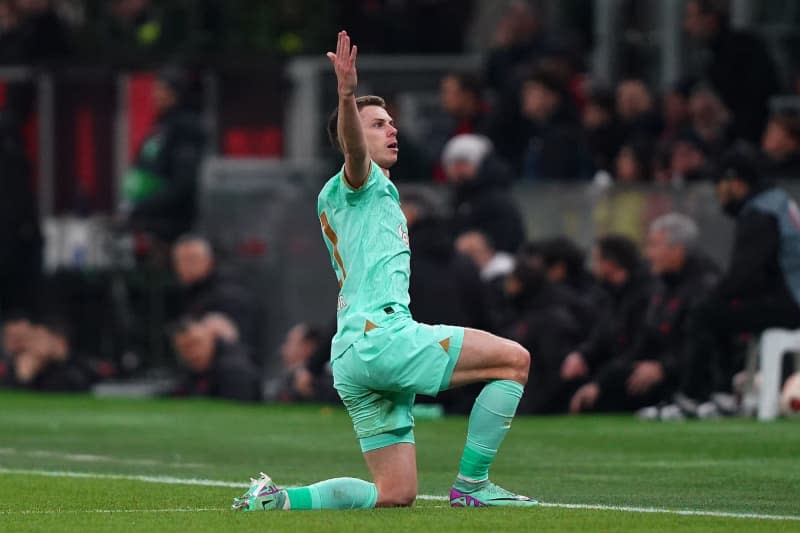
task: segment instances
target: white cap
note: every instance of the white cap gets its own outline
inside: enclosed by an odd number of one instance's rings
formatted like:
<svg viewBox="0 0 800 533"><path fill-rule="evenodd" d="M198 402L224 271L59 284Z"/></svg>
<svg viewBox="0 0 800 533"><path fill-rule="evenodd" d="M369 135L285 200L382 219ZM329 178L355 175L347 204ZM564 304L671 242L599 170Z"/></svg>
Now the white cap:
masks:
<svg viewBox="0 0 800 533"><path fill-rule="evenodd" d="M442 164L446 166L457 161L465 161L477 166L481 164L484 159L493 149L492 142L486 137L482 135L470 134L461 134L454 137L447 142L443 150L441 158Z"/></svg>

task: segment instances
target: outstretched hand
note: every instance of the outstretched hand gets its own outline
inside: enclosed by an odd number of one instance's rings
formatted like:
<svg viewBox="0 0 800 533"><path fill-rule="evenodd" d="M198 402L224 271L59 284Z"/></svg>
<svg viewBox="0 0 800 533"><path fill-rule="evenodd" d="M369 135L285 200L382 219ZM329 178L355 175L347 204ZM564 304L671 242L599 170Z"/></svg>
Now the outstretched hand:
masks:
<svg viewBox="0 0 800 533"><path fill-rule="evenodd" d="M346 31L340 31L338 37L336 52L329 52L326 54L332 63L337 77L338 87L338 92L340 96L351 96L355 94L357 83L357 75L356 68L357 46L351 45L350 38Z"/></svg>

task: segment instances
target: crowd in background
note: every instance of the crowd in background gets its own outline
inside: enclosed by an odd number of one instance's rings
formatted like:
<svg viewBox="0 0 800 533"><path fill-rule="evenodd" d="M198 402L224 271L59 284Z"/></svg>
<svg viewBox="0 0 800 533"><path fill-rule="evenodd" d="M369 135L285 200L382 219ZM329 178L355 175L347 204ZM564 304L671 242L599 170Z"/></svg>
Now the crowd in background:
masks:
<svg viewBox="0 0 800 533"><path fill-rule="evenodd" d="M483 74L451 72L440 81L441 117L424 143L400 136L401 156L396 179L437 182L451 189L451 202L444 211L413 189L402 195L412 248L411 309L417 321L480 328L517 340L533 354L531 377L520 410L529 413L639 410L649 418L714 417L738 412L734 375L743 369L746 344L767 326L800 326L800 210L772 180L800 178L800 114L789 108L769 109L770 97L800 90L783 84L765 46L751 34L731 28L725 12L713 1L689 0L685 14L685 32L707 51L705 62L659 95L637 73L627 73L615 87L599 87L586 75L585 58L547 32L536 10L524 2L513 2L496 29ZM335 323L294 325L279 348L282 370L264 375L259 304L243 281L227 274L208 239L191 233L195 218L194 193L207 135L190 100L193 79L181 70L163 69L154 88L159 118L125 178L120 223L136 235L141 254L159 258L176 279L163 329L177 364L170 394L211 396L247 401L338 401L327 362ZM737 225L729 266L723 271L697 246L698 227L689 217L674 212L652 222L644 249L622 235L603 235L586 251L562 235L530 242L509 186L517 180L593 181L599 185L653 183L675 186L698 181L714 182L722 208ZM125 378L125 360L84 353L75 317L27 304L44 293L34 265L41 264L41 240L30 190L2 211L10 227L29 228L3 238L2 270L3 353L0 359L0 385L41 390L80 391L107 378ZM0 1L0 51L5 62L55 59L80 42L63 18L70 2L56 11L50 1ZM114 14L91 32L108 32L123 50L169 45L165 35L181 33L159 2L122 0L106 5ZM0 145L4 185L19 187L23 170L9 134ZM436 398L448 412L466 412L475 391L469 388ZM382 15L354 3L367 42L384 51L415 51L381 46L369 31L371 19ZM276 34L284 47L296 50L309 40L284 28ZM427 43L426 51L462 51ZM182 22L203 26L209 21L197 17ZM464 20L450 30L463 33ZM403 33L402 17L393 31ZM446 10L448 1L432 4Z"/></svg>

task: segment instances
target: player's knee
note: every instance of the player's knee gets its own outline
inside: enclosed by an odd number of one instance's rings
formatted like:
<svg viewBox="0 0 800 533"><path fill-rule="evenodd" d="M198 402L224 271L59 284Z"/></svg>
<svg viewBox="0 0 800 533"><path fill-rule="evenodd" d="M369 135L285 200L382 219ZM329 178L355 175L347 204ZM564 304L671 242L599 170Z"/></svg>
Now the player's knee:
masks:
<svg viewBox="0 0 800 533"><path fill-rule="evenodd" d="M416 497L416 490L411 488L399 487L394 487L384 490L379 490L377 505L379 507L410 507L414 504Z"/></svg>
<svg viewBox="0 0 800 533"><path fill-rule="evenodd" d="M512 363L512 370L514 374L514 380L524 385L527 383L529 373L531 356L528 350L522 346L515 343L513 350Z"/></svg>

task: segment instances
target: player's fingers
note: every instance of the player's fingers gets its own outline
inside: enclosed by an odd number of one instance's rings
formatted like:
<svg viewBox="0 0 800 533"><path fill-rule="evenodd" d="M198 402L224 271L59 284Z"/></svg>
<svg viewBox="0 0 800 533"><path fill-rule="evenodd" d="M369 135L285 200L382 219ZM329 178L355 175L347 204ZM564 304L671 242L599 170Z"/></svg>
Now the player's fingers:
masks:
<svg viewBox="0 0 800 533"><path fill-rule="evenodd" d="M332 52L328 52L326 55L331 61L335 66L336 58L336 54Z"/></svg>
<svg viewBox="0 0 800 533"><path fill-rule="evenodd" d="M350 57L350 65L353 66L355 65L358 50L357 45L353 45Z"/></svg>
<svg viewBox="0 0 800 533"><path fill-rule="evenodd" d="M350 39L346 32L343 32L343 58L349 58L351 50Z"/></svg>
<svg viewBox="0 0 800 533"><path fill-rule="evenodd" d="M336 53L337 57L341 57L342 52L343 48L343 32L340 31L337 36L337 46Z"/></svg>

